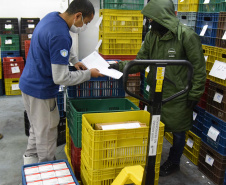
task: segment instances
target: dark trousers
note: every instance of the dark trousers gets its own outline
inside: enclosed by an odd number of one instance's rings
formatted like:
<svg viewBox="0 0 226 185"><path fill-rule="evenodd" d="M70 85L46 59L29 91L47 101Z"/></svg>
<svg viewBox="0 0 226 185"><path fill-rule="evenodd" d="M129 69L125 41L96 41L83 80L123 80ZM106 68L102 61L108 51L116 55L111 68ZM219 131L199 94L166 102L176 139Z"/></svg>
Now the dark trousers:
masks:
<svg viewBox="0 0 226 185"><path fill-rule="evenodd" d="M169 160L174 163L177 164L181 163L180 162L180 159L183 153L184 148L185 144L185 131L181 132L173 132L173 144L171 148L170 147L169 157L168 155L168 160Z"/></svg>

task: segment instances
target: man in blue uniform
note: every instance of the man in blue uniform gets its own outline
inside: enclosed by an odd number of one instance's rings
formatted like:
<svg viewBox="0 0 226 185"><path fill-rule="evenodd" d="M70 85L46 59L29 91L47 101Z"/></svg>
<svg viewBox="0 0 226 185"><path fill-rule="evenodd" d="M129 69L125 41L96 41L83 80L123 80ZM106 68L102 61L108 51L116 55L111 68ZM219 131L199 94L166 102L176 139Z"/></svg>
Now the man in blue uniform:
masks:
<svg viewBox="0 0 226 185"><path fill-rule="evenodd" d="M23 99L30 123L31 127L29 131L30 135L28 139L27 149L24 155L24 164L39 162L50 161L55 159L56 144L57 138L57 126L59 122L59 113L56 98L59 88L59 84L68 86L69 85L75 85L88 80L92 77L97 77L102 76L97 69L85 70L79 70L75 72L71 72L68 70L69 54L72 44L72 40L69 31L72 26L84 28L93 19L95 12L93 5L89 0L74 0L72 2L64 13L54 12L47 14L38 24L33 33L26 64L20 79L19 86L22 92ZM79 61L76 65L84 69L84 67Z"/></svg>

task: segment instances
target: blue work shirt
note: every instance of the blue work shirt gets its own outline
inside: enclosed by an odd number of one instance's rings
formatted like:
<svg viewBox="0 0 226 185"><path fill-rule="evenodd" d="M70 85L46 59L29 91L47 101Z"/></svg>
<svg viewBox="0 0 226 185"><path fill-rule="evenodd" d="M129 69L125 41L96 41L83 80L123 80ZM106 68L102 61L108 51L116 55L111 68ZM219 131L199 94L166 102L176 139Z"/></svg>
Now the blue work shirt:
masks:
<svg viewBox="0 0 226 185"><path fill-rule="evenodd" d="M53 12L46 15L38 24L35 29L33 33L29 50L25 66L19 82L19 86L22 92L36 98L43 99L48 99L56 97L59 89L59 85L56 85L53 81L52 73L51 64L57 64L68 65L69 57L69 52L72 44L72 40L69 32L69 28L66 22L60 17L58 12Z"/></svg>

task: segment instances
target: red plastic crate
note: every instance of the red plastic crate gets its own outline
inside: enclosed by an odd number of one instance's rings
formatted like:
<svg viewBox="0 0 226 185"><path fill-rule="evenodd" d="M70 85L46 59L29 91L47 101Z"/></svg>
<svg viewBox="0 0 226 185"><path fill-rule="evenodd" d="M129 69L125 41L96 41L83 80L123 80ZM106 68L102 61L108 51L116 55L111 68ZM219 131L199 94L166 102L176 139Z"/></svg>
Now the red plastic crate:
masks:
<svg viewBox="0 0 226 185"><path fill-rule="evenodd" d="M75 146L72 140L71 141L71 161L74 172L75 175L78 180L81 180L80 175L81 158L81 148L79 148L75 147Z"/></svg>
<svg viewBox="0 0 226 185"><path fill-rule="evenodd" d="M31 40L26 40L24 41L25 47L25 59L27 59L28 52L30 47L30 44Z"/></svg>
<svg viewBox="0 0 226 185"><path fill-rule="evenodd" d="M23 71L24 67L24 62L23 57L4 57L3 60L3 70L4 78L20 78L21 75Z"/></svg>

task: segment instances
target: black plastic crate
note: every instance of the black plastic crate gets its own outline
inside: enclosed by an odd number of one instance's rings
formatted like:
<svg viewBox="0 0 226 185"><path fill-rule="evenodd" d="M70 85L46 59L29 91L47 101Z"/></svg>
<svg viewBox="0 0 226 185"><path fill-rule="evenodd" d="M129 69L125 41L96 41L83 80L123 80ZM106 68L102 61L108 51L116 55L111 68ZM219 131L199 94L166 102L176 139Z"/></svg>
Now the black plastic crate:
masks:
<svg viewBox="0 0 226 185"><path fill-rule="evenodd" d="M58 131L57 146L59 146L66 143L66 117L62 118L60 118L60 121L58 125ZM27 115L26 110L24 112L24 118L25 134L27 136L29 136L30 123Z"/></svg>
<svg viewBox="0 0 226 185"><path fill-rule="evenodd" d="M0 18L0 34L19 34L19 32L18 19L16 18Z"/></svg>
<svg viewBox="0 0 226 185"><path fill-rule="evenodd" d="M21 33L24 34L29 34L33 33L34 30L36 26L40 20L40 18L21 18Z"/></svg>

